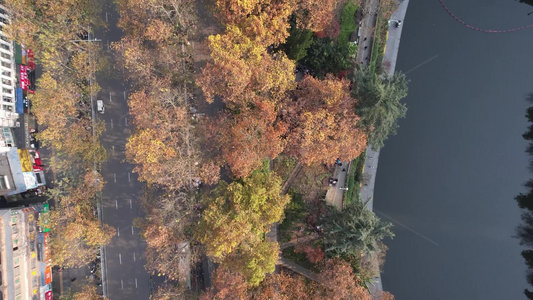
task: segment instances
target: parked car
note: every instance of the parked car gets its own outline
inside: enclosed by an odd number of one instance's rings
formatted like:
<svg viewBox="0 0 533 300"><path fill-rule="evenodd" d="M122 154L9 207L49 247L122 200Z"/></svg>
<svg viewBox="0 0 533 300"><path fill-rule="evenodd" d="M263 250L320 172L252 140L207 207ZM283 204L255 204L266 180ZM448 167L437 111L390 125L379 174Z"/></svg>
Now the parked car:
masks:
<svg viewBox="0 0 533 300"><path fill-rule="evenodd" d="M100 114L104 114L105 110L105 108L103 100L97 100L97 110Z"/></svg>

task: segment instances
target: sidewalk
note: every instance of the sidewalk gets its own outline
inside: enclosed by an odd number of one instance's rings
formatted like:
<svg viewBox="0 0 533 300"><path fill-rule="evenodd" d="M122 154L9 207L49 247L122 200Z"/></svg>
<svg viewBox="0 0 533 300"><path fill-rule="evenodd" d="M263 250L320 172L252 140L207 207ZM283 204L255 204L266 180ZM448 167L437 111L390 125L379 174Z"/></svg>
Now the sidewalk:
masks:
<svg viewBox="0 0 533 300"><path fill-rule="evenodd" d="M379 4L379 0L370 0L364 4L364 16L371 14L369 18L365 17L361 27L361 33L359 47L356 57L356 61L363 67L367 67L370 60L370 56L372 49L374 29L376 24L377 18L376 12ZM373 211L373 197L380 150L375 150L368 146L366 152L365 162L362 174L363 178L368 178L368 182L362 185L360 191L360 197L362 201L366 202L366 208ZM390 62L390 67L384 75L391 76L394 74L403 26L396 27L394 23L389 24L389 25L384 57L382 62ZM346 185L346 171L343 177L339 176L339 182L336 187L329 187L326 196L326 202L340 209L342 208L343 201L341 196L340 204L338 199L339 187ZM409 0L401 0L398 8L391 17L392 20L400 20L403 22L407 11ZM378 291L383 291L381 276L373 278L370 287L370 291L372 295L376 295ZM341 174L346 163L343 162L342 167L337 165L334 175Z"/></svg>

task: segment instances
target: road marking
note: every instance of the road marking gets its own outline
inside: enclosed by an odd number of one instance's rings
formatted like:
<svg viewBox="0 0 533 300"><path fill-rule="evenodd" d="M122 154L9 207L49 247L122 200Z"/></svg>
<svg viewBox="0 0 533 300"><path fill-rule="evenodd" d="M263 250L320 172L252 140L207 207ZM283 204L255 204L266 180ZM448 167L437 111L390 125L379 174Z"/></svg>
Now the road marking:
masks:
<svg viewBox="0 0 533 300"><path fill-rule="evenodd" d="M121 228L117 227L117 236L120 236L120 229Z"/></svg>
<svg viewBox="0 0 533 300"><path fill-rule="evenodd" d="M121 254L119 252L119 263L122 264Z"/></svg>
<svg viewBox="0 0 533 300"><path fill-rule="evenodd" d="M136 260L136 256L134 251L133 253L133 260L135 263Z"/></svg>
<svg viewBox="0 0 533 300"><path fill-rule="evenodd" d="M137 279L136 277L135 280L135 287L138 288Z"/></svg>
<svg viewBox="0 0 533 300"><path fill-rule="evenodd" d="M127 100L126 96L126 92L124 91L123 95L124 93L124 100ZM124 73L124 68L123 71Z"/></svg>
<svg viewBox="0 0 533 300"><path fill-rule="evenodd" d="M128 182L131 182L131 174L132 173L128 172Z"/></svg>
<svg viewBox="0 0 533 300"><path fill-rule="evenodd" d="M121 280L121 289L123 289L123 280Z"/></svg>
<svg viewBox="0 0 533 300"><path fill-rule="evenodd" d="M107 50L111 49L110 48L109 40L107 40Z"/></svg>
<svg viewBox="0 0 533 300"><path fill-rule="evenodd" d="M128 126L127 117L125 117L124 121L125 119L125 126L127 127Z"/></svg>
<svg viewBox="0 0 533 300"><path fill-rule="evenodd" d="M132 201L133 200L129 199L130 209L132 209Z"/></svg>
<svg viewBox="0 0 533 300"><path fill-rule="evenodd" d="M116 183L116 173L112 174L114 175L114 183Z"/></svg>
<svg viewBox="0 0 533 300"><path fill-rule="evenodd" d="M107 12L105 13L106 19L106 23L108 23L108 13Z"/></svg>
<svg viewBox="0 0 533 300"><path fill-rule="evenodd" d="M112 97L111 92L110 90L109 95L110 102L112 102Z"/></svg>
<svg viewBox="0 0 533 300"><path fill-rule="evenodd" d="M111 119L111 128L115 127L113 125L113 119Z"/></svg>
<svg viewBox="0 0 533 300"><path fill-rule="evenodd" d="M132 235L134 235L134 226L131 226L132 231Z"/></svg>
<svg viewBox="0 0 533 300"><path fill-rule="evenodd" d="M115 149L113 144L112 146L112 155L116 154L115 153Z"/></svg>
<svg viewBox="0 0 533 300"><path fill-rule="evenodd" d="M116 209L118 209L118 200L115 200L116 204Z"/></svg>

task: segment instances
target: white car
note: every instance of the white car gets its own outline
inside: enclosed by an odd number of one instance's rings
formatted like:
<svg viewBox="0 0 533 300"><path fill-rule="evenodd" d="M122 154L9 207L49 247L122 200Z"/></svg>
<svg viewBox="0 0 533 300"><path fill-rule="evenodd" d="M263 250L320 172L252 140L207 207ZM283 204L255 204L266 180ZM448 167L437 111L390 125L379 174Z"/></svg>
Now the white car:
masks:
<svg viewBox="0 0 533 300"><path fill-rule="evenodd" d="M97 111L102 114L104 114L105 110L105 106L104 105L103 100L97 100Z"/></svg>

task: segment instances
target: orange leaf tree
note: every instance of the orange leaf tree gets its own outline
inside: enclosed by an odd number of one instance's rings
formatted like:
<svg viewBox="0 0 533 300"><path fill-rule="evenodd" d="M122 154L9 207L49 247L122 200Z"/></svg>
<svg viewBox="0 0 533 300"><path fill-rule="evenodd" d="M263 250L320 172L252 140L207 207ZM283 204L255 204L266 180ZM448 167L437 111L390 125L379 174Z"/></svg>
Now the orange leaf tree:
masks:
<svg viewBox="0 0 533 300"><path fill-rule="evenodd" d="M197 84L202 88L207 101L211 103L215 96L219 96L227 104L230 109L238 109L246 107L255 101L257 96L261 97L263 101L278 102L285 96L285 92L295 87L294 62L288 59L285 54L281 53L270 55L263 46L259 45L253 40L248 37L237 26L229 26L224 34L209 37L209 46L213 63L208 63L202 72L202 76L197 80Z"/></svg>
<svg viewBox="0 0 533 300"><path fill-rule="evenodd" d="M255 43L264 47L272 45L277 45L285 41L289 34L288 30L290 26L288 21L293 12L296 8L294 0L217 0L216 5L220 19L227 25L235 25L242 29L248 37L252 38Z"/></svg>
<svg viewBox="0 0 533 300"><path fill-rule="evenodd" d="M245 177L249 175L256 169L260 167L265 158L274 158L283 150L284 142L280 137L286 132L286 127L281 123L276 121L275 109L273 104L265 102L257 102L255 108L244 110L239 113L233 114L228 113L222 114L217 123L219 129L217 140L220 145L223 159L227 162L233 174L238 177Z"/></svg>
<svg viewBox="0 0 533 300"><path fill-rule="evenodd" d="M319 275L320 288L316 292L317 299L351 299L370 300L371 297L366 289L359 284L357 279L350 264L344 261L337 259L328 259L325 263Z"/></svg>
<svg viewBox="0 0 533 300"><path fill-rule="evenodd" d="M298 8L295 12L296 16L297 27L305 29L309 29L314 32L323 31L333 21L334 17L334 11L338 4L338 0L299 0L298 3Z"/></svg>
<svg viewBox="0 0 533 300"><path fill-rule="evenodd" d="M340 80L330 75L324 80L319 80L307 75L299 84L294 99L286 102L287 115L290 125L288 136L288 145L286 151L295 156L303 163L307 164L331 162L334 158L339 157L343 160L352 160L364 151L366 144L366 135L358 126L359 118L355 113L356 100L350 96L348 80Z"/></svg>

